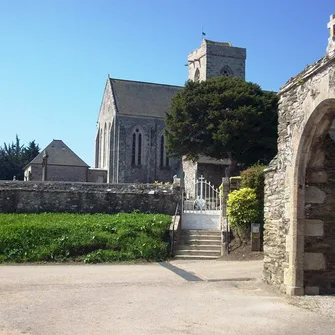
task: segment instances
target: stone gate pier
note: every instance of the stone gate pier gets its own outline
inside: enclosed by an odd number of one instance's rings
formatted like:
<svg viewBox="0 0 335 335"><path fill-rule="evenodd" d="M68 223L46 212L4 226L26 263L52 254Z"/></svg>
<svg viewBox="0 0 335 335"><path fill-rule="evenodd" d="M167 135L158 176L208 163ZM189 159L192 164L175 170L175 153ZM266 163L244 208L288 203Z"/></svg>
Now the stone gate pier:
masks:
<svg viewBox="0 0 335 335"><path fill-rule="evenodd" d="M264 271L265 280L269 283L275 285L288 294L292 295L315 294L335 294L335 121L335 16L331 15L328 25L330 32L327 50L324 57L287 82L280 90L278 129L278 154L266 169L265 194Z"/></svg>

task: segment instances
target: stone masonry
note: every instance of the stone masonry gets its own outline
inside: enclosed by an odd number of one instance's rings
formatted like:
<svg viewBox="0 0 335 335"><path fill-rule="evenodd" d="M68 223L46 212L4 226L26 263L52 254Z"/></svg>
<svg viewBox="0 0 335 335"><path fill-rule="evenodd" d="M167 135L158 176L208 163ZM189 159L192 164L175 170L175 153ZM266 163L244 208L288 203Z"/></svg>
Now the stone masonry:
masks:
<svg viewBox="0 0 335 335"><path fill-rule="evenodd" d="M267 282L276 286L282 291L291 295L335 293L335 163L334 159L335 149L334 136L335 102L335 18L333 14L328 25L330 36L326 55L320 60L286 83L279 92L278 139L278 154L266 170L264 214L265 218L264 247L264 275Z"/></svg>
<svg viewBox="0 0 335 335"><path fill-rule="evenodd" d="M18 181L0 181L0 213L15 213L63 212L76 213L107 213L130 212L137 210L141 212L160 213L174 215L177 204L180 199L180 188L173 188L172 186L140 184L113 184L91 183L59 182L40 182Z"/></svg>
<svg viewBox="0 0 335 335"><path fill-rule="evenodd" d="M216 42L204 39L203 40L201 46L188 55L188 76L189 80L199 81L204 81L209 78L216 77L221 75L239 77L237 78L245 79L245 71L246 49L232 46L231 43L220 42Z"/></svg>

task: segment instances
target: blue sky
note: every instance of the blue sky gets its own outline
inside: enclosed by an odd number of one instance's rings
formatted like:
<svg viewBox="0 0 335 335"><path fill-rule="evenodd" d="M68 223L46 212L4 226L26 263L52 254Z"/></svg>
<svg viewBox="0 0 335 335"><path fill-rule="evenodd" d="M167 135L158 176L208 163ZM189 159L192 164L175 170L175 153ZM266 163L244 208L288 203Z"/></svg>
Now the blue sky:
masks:
<svg viewBox="0 0 335 335"><path fill-rule="evenodd" d="M186 62L188 53L200 46L202 28L206 33L206 38L224 42L229 41L235 46L247 48L246 80L258 83L264 89L277 91L287 80L324 55L329 34L327 27L330 14L335 13L335 2L330 0L280 0L275 1L265 0L210 0L204 1L190 0L0 0L0 67L1 71L0 90L0 145L13 141L17 133L24 145L35 139L42 149L53 139L61 139L87 163L93 166L96 123L107 74L112 77L177 85L183 85L187 78Z"/></svg>

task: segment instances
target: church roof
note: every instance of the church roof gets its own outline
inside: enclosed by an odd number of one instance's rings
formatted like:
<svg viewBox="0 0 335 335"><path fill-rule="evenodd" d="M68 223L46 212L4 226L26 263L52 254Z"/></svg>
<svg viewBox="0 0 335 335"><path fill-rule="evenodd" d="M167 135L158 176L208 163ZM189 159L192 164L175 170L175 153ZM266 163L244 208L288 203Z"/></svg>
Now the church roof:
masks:
<svg viewBox="0 0 335 335"><path fill-rule="evenodd" d="M211 45L226 46L231 46L233 45L229 42L221 42L213 41L206 39L204 39L204 40L207 45Z"/></svg>
<svg viewBox="0 0 335 335"><path fill-rule="evenodd" d="M47 164L53 165L78 166L88 167L88 165L68 147L63 141L59 140L53 140L50 144L37 155L27 166L33 164L37 164L41 165L42 163L44 150L47 152L48 156Z"/></svg>
<svg viewBox="0 0 335 335"><path fill-rule="evenodd" d="M154 117L165 118L165 113L169 110L172 98L176 94L183 88L180 86L176 86L144 82L125 80L110 78L110 82L116 104L117 110L120 115L139 116Z"/></svg>

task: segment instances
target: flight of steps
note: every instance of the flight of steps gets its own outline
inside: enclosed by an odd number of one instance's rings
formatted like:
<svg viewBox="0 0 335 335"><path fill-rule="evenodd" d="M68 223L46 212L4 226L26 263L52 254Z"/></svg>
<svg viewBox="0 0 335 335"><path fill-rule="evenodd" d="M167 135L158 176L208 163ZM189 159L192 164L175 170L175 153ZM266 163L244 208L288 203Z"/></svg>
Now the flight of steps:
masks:
<svg viewBox="0 0 335 335"><path fill-rule="evenodd" d="M182 230L180 236L178 248L174 259L217 259L221 254L221 231L193 230Z"/></svg>

